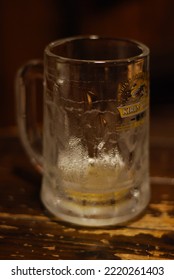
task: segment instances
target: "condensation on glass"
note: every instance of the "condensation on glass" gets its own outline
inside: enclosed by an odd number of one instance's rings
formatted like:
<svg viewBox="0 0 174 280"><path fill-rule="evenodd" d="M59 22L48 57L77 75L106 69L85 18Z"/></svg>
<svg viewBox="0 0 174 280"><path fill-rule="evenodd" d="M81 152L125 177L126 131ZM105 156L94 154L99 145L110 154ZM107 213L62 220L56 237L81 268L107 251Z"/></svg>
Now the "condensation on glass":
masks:
<svg viewBox="0 0 174 280"><path fill-rule="evenodd" d="M135 41L124 39L101 38L97 36L89 36L63 39L52 43L47 46L44 53L44 63L37 61L32 61L20 69L17 75L16 84L18 123L22 141L32 161L38 169L42 171L43 175L41 198L47 209L57 217L71 223L88 226L105 226L125 223L138 215L148 204L150 195L149 178L149 51L147 47ZM27 121L26 110L31 117L34 108L28 100L37 95L36 82L38 77L42 79L41 71L44 71L44 82L43 143L43 152L41 153L38 147L40 147L37 135L41 135L33 121L29 132L34 136L30 138L26 125Z"/></svg>

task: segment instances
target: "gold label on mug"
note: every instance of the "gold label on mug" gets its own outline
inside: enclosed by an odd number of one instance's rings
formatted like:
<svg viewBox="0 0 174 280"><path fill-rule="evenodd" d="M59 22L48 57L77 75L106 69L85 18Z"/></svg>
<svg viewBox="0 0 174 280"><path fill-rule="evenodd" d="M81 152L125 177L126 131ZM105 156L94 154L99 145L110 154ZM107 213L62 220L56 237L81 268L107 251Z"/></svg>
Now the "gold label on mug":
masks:
<svg viewBox="0 0 174 280"><path fill-rule="evenodd" d="M132 104L120 107L117 107L117 108L119 111L121 118L124 118L133 116L139 114L143 112L148 108L149 104L148 98L145 98L139 102Z"/></svg>
<svg viewBox="0 0 174 280"><path fill-rule="evenodd" d="M125 82L121 83L120 83L119 87L118 96L118 101L119 105L117 108L120 116L122 120L119 125L117 129L124 129L132 127L136 127L143 124L146 117L146 110L148 109L149 105L149 92L147 79L144 73L140 73Z"/></svg>

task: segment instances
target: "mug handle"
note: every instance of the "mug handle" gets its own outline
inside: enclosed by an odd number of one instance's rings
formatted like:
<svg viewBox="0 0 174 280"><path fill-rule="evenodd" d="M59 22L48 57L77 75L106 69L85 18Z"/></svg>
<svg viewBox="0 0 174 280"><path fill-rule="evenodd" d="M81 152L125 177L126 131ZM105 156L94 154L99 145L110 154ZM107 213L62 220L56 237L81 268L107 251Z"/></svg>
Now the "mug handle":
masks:
<svg viewBox="0 0 174 280"><path fill-rule="evenodd" d="M20 68L17 73L15 81L16 101L16 106L17 124L19 131L19 135L23 145L32 163L39 172L43 174L43 166L42 143L42 121L41 117L43 109L43 106L38 106L38 103L42 105L43 101L43 62L39 60L32 60Z"/></svg>

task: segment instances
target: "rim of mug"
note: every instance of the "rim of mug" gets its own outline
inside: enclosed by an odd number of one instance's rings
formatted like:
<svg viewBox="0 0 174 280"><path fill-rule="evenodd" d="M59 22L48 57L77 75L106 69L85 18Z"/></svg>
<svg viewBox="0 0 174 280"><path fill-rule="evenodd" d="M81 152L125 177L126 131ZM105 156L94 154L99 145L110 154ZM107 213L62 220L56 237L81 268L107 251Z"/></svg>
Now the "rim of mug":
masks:
<svg viewBox="0 0 174 280"><path fill-rule="evenodd" d="M97 63L101 64L108 63L130 63L137 60L148 56L150 52L149 48L144 44L136 40L127 38L108 37L96 35L82 35L84 36L79 35L81 36L76 36L64 38L54 41L48 44L45 49L45 54L51 57L55 57L63 62L80 63ZM141 53L134 56L131 56L126 58L106 59L101 60L93 59L84 59L72 58L64 56L58 55L53 52L53 48L54 48L65 43L66 43L79 40L85 40L83 39L96 40L100 40L104 39L105 40L121 41L126 43L134 44L140 51L141 49Z"/></svg>

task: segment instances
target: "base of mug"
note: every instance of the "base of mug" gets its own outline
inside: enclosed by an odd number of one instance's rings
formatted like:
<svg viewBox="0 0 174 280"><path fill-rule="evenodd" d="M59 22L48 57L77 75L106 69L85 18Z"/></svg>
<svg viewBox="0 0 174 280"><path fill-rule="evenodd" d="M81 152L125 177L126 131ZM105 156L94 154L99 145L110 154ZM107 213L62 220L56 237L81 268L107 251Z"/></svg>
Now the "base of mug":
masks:
<svg viewBox="0 0 174 280"><path fill-rule="evenodd" d="M114 203L110 205L85 205L78 203L71 200L65 199L61 197L57 197L55 194L48 191L47 187L42 186L41 199L45 206L53 215L62 220L70 223L79 225L84 226L96 227L105 226L119 225L128 222L136 217L145 209L149 202L150 198L150 189L149 184L146 180L140 187L133 190L129 191L129 195L124 199L120 201L119 200Z"/></svg>

